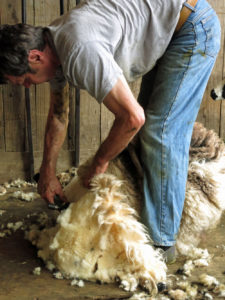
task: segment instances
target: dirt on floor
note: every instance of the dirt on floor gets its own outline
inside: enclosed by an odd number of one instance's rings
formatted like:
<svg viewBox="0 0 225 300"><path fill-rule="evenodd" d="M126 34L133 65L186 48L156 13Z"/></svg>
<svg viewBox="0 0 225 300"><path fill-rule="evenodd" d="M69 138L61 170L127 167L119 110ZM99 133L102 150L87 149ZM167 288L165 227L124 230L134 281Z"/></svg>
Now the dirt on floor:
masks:
<svg viewBox="0 0 225 300"><path fill-rule="evenodd" d="M130 299L133 293L124 291L119 288L117 284L101 284L85 282L85 287L71 286L71 281L63 279L57 279L47 270L42 262L37 256L37 250L31 243L24 238L24 226L14 231L8 224L21 221L26 224L34 222L38 215L45 212L49 219L57 217L58 212L47 209L45 202L39 198L30 202L22 201L14 197L14 191L19 189L13 188L9 188L5 195L0 196L0 300L77 300L81 300L86 299L90 300L101 299ZM195 268L190 277L184 277L179 271L185 263L185 257L179 257L176 262L168 267L168 274L173 276L180 277L181 280L186 280L192 283L198 282L199 277L203 272L215 277L221 283L225 284L225 215L224 215L218 227L204 236L200 246L207 249L213 256L211 263L206 267ZM220 298L209 291L209 293L204 293L201 298L197 297L195 299L225 299L225 297ZM40 275L34 275L33 270L37 267L41 267L41 271ZM27 187L23 190L27 192L36 191L36 187ZM9 228L8 234L1 237L1 232L7 231L7 224ZM143 291L138 291L137 295L137 299L141 299L138 294ZM142 299L152 299L150 296ZM165 299L170 299L166 294ZM213 298L209 298L211 294Z"/></svg>

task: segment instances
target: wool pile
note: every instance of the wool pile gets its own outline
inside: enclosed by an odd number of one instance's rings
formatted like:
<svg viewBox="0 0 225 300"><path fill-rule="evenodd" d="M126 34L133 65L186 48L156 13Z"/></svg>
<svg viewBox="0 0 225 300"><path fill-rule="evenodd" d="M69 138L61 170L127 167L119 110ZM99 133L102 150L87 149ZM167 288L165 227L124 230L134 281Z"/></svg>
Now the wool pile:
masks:
<svg viewBox="0 0 225 300"><path fill-rule="evenodd" d="M56 226L52 228L48 228L41 231L36 230L32 231L28 234L28 238L39 249L38 254L47 264L54 264L56 269L60 270L64 278L74 279L78 278L92 281L109 282L119 281L121 287L128 291L135 291L139 285L153 294L157 292L157 283L161 282L166 280L166 266L159 250L155 250L152 246L152 243L144 227L138 219L138 213L140 202L140 196L133 187L134 185L127 175L124 167L120 160L114 160L109 167L107 174L98 175L92 181L92 186L90 190L83 187L81 181L82 174L88 164L79 170L81 175L77 177L65 188L65 193L67 198L71 203L68 209L67 209L59 215Z"/></svg>

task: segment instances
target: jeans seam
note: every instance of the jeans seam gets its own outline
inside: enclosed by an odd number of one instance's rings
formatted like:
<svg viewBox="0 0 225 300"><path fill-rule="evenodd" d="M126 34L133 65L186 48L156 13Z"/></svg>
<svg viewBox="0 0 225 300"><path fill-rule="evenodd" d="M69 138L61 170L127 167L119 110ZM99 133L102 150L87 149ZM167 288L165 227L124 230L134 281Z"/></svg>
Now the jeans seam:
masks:
<svg viewBox="0 0 225 300"><path fill-rule="evenodd" d="M162 199L161 204L161 209L160 234L160 238L161 244L165 245L164 244L164 239L162 236L162 232L164 232L165 224L164 217L164 213L165 195L165 186L163 183L163 176L165 172L165 160L164 162L165 156L165 148L163 143L164 137L164 132L165 134L167 124L166 124L171 113L171 111L176 101L177 96L181 86L183 82L189 68L191 59L193 55L194 51L194 47L196 47L197 41L196 34L196 30L192 30L195 32L195 44L193 44L192 49L192 54L189 59L186 69L183 74L182 80L181 80L175 96L170 108L168 112L165 116L162 128L161 143L162 141L162 157L161 155L162 161L161 166L162 170L161 177L161 195ZM195 25L193 23L193 29L195 29Z"/></svg>
<svg viewBox="0 0 225 300"><path fill-rule="evenodd" d="M202 28L205 33L206 39L205 43L204 52L206 54L207 47L208 37L207 33L201 21L201 24Z"/></svg>

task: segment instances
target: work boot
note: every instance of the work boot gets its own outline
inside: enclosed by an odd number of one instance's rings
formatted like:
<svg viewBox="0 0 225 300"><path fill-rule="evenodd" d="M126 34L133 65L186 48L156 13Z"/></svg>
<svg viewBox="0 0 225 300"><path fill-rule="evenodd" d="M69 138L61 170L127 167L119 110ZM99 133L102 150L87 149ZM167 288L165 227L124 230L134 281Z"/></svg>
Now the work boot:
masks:
<svg viewBox="0 0 225 300"><path fill-rule="evenodd" d="M176 252L174 244L173 246L155 246L155 248L161 249L163 250L162 254L166 264L171 264L175 263L176 259Z"/></svg>

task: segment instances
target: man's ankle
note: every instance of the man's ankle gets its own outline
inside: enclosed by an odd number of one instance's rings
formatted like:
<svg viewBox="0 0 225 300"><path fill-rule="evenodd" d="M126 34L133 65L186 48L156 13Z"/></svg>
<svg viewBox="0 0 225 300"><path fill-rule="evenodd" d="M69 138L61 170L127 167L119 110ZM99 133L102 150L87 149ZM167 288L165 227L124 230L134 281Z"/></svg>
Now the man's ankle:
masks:
<svg viewBox="0 0 225 300"><path fill-rule="evenodd" d="M164 250L162 254L164 259L167 264L173 264L176 260L176 252L175 245L169 246L163 246L155 245L155 248Z"/></svg>

